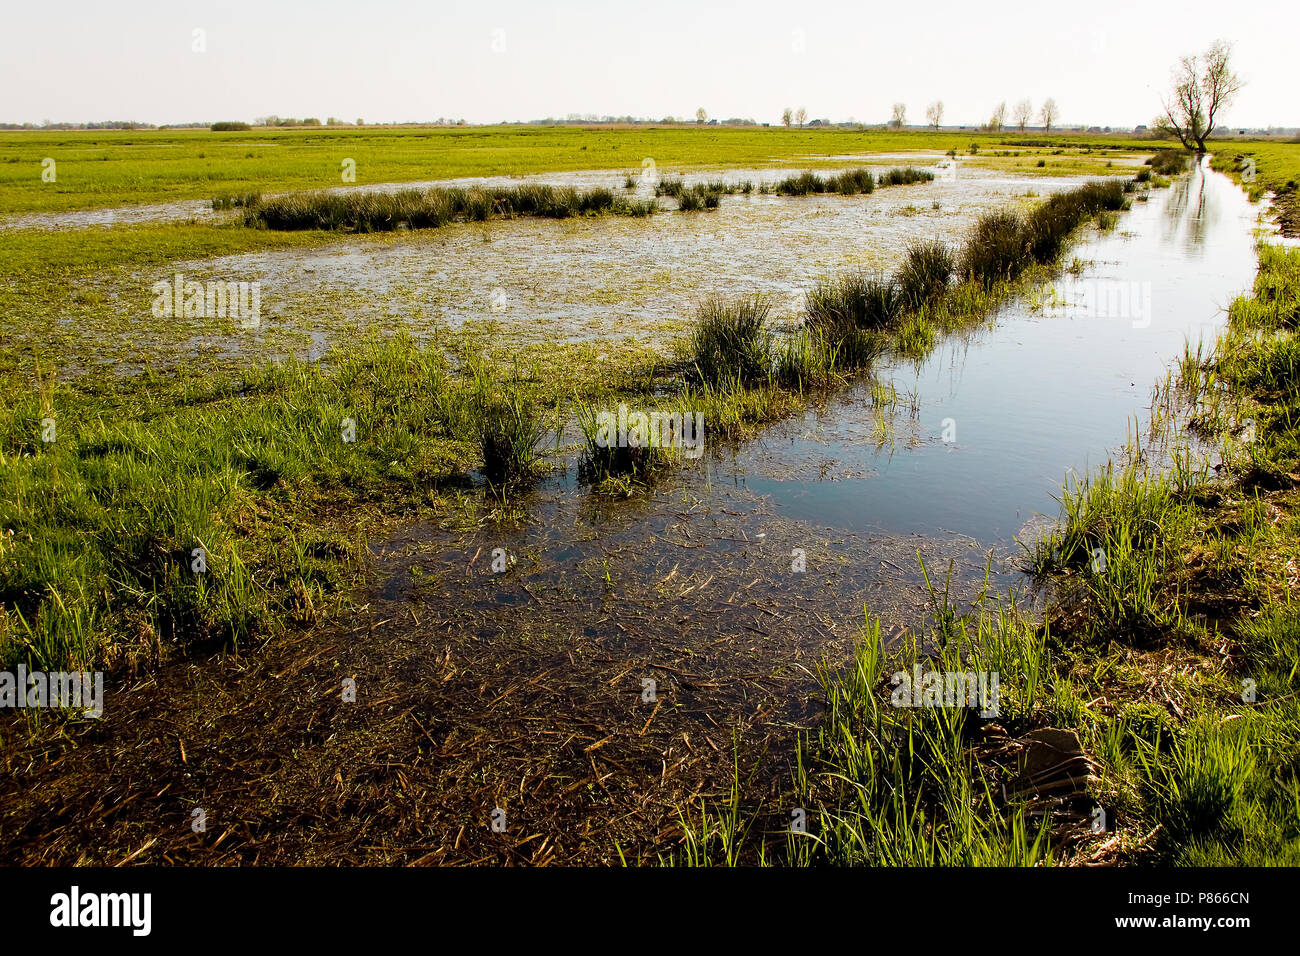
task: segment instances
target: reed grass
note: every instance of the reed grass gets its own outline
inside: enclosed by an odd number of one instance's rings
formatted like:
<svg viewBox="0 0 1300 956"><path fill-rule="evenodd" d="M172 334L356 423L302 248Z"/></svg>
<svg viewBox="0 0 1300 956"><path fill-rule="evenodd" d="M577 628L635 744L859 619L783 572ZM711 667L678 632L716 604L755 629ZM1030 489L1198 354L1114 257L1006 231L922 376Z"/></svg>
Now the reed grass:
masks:
<svg viewBox="0 0 1300 956"><path fill-rule="evenodd" d="M770 302L762 296L752 296L733 300L714 297L706 300L698 309L688 348L693 367L700 381L714 385L734 378L745 384L769 379L771 372L771 334L766 325L771 307Z"/></svg>
<svg viewBox="0 0 1300 956"><path fill-rule="evenodd" d="M519 387L517 378L504 377L499 371L480 359L473 359L467 363L463 385L444 393L443 406L445 420L461 434L472 436L479 448L484 476L492 485L503 486L515 485L532 478L539 456L538 445L546 429L543 408Z"/></svg>
<svg viewBox="0 0 1300 956"><path fill-rule="evenodd" d="M1165 176L1173 176L1186 171L1189 160L1189 155L1186 151L1177 148L1157 150L1145 163L1154 173Z"/></svg>
<svg viewBox="0 0 1300 956"><path fill-rule="evenodd" d="M932 181L935 175L929 171L908 167L892 169L878 177L870 169L860 168L826 176L807 171L784 178L773 185L773 191L779 195L794 196L834 193L849 195L872 193L876 187L902 185Z"/></svg>
<svg viewBox="0 0 1300 956"><path fill-rule="evenodd" d="M408 229L438 228L455 221L484 221L494 218L539 217L561 219L583 216L614 215L638 217L652 215L657 205L652 201L622 196L607 188L583 190L539 184L527 184L497 188L435 188L424 190L407 189L390 192L309 192L259 199L244 206L244 225L275 230L340 230L366 233Z"/></svg>
<svg viewBox="0 0 1300 956"><path fill-rule="evenodd" d="M855 329L882 330L893 327L902 315L903 297L895 280L883 275L869 275L862 273L848 273L839 277L819 283L806 293L805 312L805 324L831 335L839 335Z"/></svg>
<svg viewBox="0 0 1300 956"><path fill-rule="evenodd" d="M920 309L926 302L943 297L957 268L952 251L941 240L913 242L908 248L897 276L897 285L903 300L910 309Z"/></svg>

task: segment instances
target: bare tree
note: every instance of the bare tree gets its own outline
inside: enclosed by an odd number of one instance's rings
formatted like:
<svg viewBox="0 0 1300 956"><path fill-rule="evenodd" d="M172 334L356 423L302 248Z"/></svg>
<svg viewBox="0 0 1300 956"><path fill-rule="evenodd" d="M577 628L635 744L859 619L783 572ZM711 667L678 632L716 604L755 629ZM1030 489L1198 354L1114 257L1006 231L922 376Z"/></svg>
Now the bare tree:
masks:
<svg viewBox="0 0 1300 956"><path fill-rule="evenodd" d="M906 104L899 102L893 105L891 119L889 125L896 129L901 129L905 123L906 119Z"/></svg>
<svg viewBox="0 0 1300 956"><path fill-rule="evenodd" d="M1016 104L1013 112L1014 120L1020 132L1024 132L1033 115L1033 107L1030 99L1023 99Z"/></svg>
<svg viewBox="0 0 1300 956"><path fill-rule="evenodd" d="M932 126L936 132L941 124L944 110L944 105L942 100L937 100L930 104L926 110L926 117L928 125Z"/></svg>
<svg viewBox="0 0 1300 956"><path fill-rule="evenodd" d="M798 126L803 127L807 117L807 112L805 108L801 107L797 109L795 116L795 120Z"/></svg>
<svg viewBox="0 0 1300 956"><path fill-rule="evenodd" d="M790 107L786 107L782 113L781 121L784 126L789 127L792 125L793 112Z"/></svg>
<svg viewBox="0 0 1300 956"><path fill-rule="evenodd" d="M1235 98L1243 83L1231 68L1231 45L1222 40L1216 40L1201 56L1183 56L1174 70L1173 88L1168 99L1162 99L1163 116L1157 121L1157 129L1162 132L1170 132L1177 136L1186 149L1206 152L1205 140L1213 131L1218 116Z"/></svg>
<svg viewBox="0 0 1300 956"><path fill-rule="evenodd" d="M1006 101L1002 101L994 110L989 120L988 127L991 132L1001 132L1004 125L1007 109Z"/></svg>
<svg viewBox="0 0 1300 956"><path fill-rule="evenodd" d="M1049 97L1043 104L1040 110L1040 118L1044 127L1046 132L1050 133L1053 125L1059 117L1059 110L1054 98Z"/></svg>
<svg viewBox="0 0 1300 956"><path fill-rule="evenodd" d="M702 124L707 121L708 117L707 111L702 106L696 110L696 122Z"/></svg>

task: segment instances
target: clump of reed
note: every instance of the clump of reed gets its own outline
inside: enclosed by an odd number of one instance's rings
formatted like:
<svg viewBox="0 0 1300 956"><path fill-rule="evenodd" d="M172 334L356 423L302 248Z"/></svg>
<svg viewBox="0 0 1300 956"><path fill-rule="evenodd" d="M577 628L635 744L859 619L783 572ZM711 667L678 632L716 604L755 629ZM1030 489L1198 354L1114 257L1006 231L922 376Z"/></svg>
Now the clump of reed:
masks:
<svg viewBox="0 0 1300 956"><path fill-rule="evenodd" d="M774 190L778 195L799 196L828 192L826 180L811 172L805 172L784 179L775 184Z"/></svg>
<svg viewBox="0 0 1300 956"><path fill-rule="evenodd" d="M709 184L698 184L681 189L677 194L679 211L685 212L715 209L719 208L722 191Z"/></svg>
<svg viewBox="0 0 1300 956"><path fill-rule="evenodd" d="M843 339L830 338L824 330L808 326L804 326L788 334L780 343L775 358L773 377L780 386L798 391L829 388L840 383L843 379L837 370L841 360L840 345Z"/></svg>
<svg viewBox="0 0 1300 956"><path fill-rule="evenodd" d="M718 208L721 196L737 194L750 195L756 191L755 184L749 180L730 182L723 180L711 180L688 185L683 177L679 175L671 178L666 178L657 183L655 189L655 196L665 196L678 200L680 211L692 211Z"/></svg>
<svg viewBox="0 0 1300 956"><path fill-rule="evenodd" d="M977 220L962 250L960 276L990 287L998 282L1011 280L1032 263L1044 264L1056 261L1072 231L1094 215L1103 228L1114 227L1113 213L1128 207L1129 201L1125 193L1126 182L1115 179L1088 183L1074 189L1055 194L1023 216L1006 210L985 213Z"/></svg>
<svg viewBox="0 0 1300 956"><path fill-rule="evenodd" d="M1178 174L1186 171L1188 164L1188 155L1185 151L1178 149L1161 149L1152 155L1146 162L1153 172L1160 175L1169 176Z"/></svg>
<svg viewBox="0 0 1300 956"><path fill-rule="evenodd" d="M718 297L709 298L700 306L688 345L689 355L698 376L703 382L715 384L733 378L743 383L767 380L771 372L771 335L766 325L771 303L761 295L729 300Z"/></svg>
<svg viewBox="0 0 1300 956"><path fill-rule="evenodd" d="M814 194L836 193L846 195L871 193L876 187L875 175L869 170L860 168L825 177L807 171L781 180L774 185L773 189L778 195L799 196Z"/></svg>
<svg viewBox="0 0 1300 956"><path fill-rule="evenodd" d="M279 230L311 229L377 232L403 229L438 228L452 221L484 221L491 218L533 217L554 218L606 215L647 216L655 211L655 202L622 196L607 188L584 190L536 183L500 188L434 188L426 190L409 189L392 192L308 192L257 200L244 206L244 225Z"/></svg>
<svg viewBox="0 0 1300 956"><path fill-rule="evenodd" d="M956 262L952 252L945 243L935 240L914 242L907 250L896 279L901 298L908 308L919 309L927 302L942 295L947 289L956 269Z"/></svg>
<svg viewBox="0 0 1300 956"><path fill-rule="evenodd" d="M686 183L684 177L680 176L674 177L666 177L658 181L655 186L655 195L678 199L684 191L688 188Z"/></svg>
<svg viewBox="0 0 1300 956"><path fill-rule="evenodd" d="M893 168L879 177L878 184L883 187L914 184L920 182L929 182L934 180L934 173L930 171L911 167Z"/></svg>
<svg viewBox="0 0 1300 956"><path fill-rule="evenodd" d="M1024 220L1013 211L998 210L980 215L963 246L960 262L960 271L963 276L982 283L986 287L1010 279L1027 264L1026 241L1028 237Z"/></svg>
<svg viewBox="0 0 1300 956"><path fill-rule="evenodd" d="M873 192L877 184L876 178L871 171L864 169L854 169L829 177L826 181L826 191L845 195L866 194Z"/></svg>
<svg viewBox="0 0 1300 956"><path fill-rule="evenodd" d="M935 175L929 171L909 167L892 169L878 177L868 169L859 168L824 177L809 171L787 177L774 185L773 191L780 195L797 196L832 193L847 195L872 193L875 188L932 181Z"/></svg>
<svg viewBox="0 0 1300 956"><path fill-rule="evenodd" d="M896 325L903 313L903 299L895 281L887 276L851 273L820 282L806 293L802 326L782 339L776 354L774 376L779 384L797 389L830 387L842 380L842 372L866 368L884 351L885 333Z"/></svg>
<svg viewBox="0 0 1300 956"><path fill-rule="evenodd" d="M658 418L646 418L644 433L638 435L637 441L620 442L611 424L594 405L579 401L574 408L576 420L583 437L579 458L579 478L591 484L601 486L604 491L627 495L638 485L644 484L670 464L678 453L672 443L681 444L684 414L680 409L656 410L654 414L670 424L661 426ZM692 440L703 440L703 434L696 436L692 425Z"/></svg>
<svg viewBox="0 0 1300 956"><path fill-rule="evenodd" d="M482 457L482 473L491 485L506 486L517 484L532 476L539 456L538 444L545 431L543 411L537 403L524 393L516 381L503 380L483 363L472 361L467 364L467 382L460 390L449 391L443 399L444 415L454 432L472 437L478 446Z"/></svg>
<svg viewBox="0 0 1300 956"><path fill-rule="evenodd" d="M855 329L879 331L893 327L902 315L904 299L895 279L882 275L872 275L856 272L821 282L807 292L805 306L805 324L837 338Z"/></svg>

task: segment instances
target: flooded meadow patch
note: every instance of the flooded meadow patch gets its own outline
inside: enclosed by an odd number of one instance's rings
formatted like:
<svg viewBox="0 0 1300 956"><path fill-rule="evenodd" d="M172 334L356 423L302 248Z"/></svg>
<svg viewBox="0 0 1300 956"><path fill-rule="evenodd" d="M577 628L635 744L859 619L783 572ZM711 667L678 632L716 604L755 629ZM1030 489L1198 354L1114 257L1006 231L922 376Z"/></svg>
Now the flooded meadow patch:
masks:
<svg viewBox="0 0 1300 956"><path fill-rule="evenodd" d="M441 330L476 329L506 346L572 342L639 340L666 353L673 336L684 331L698 302L709 295L763 293L775 298L777 320L791 323L802 308L805 290L817 280L849 269L888 270L896 266L907 244L916 238L958 240L982 211L996 206L1024 204L1080 183L1080 179L1024 180L965 171L958 179L886 188L865 196L729 195L717 210L695 214L664 213L645 219L512 220L459 225L438 230L339 239L326 246L181 263L181 270L198 278L233 276L260 283L265 292L262 324L255 336L181 324L147 329L148 340L175 354L199 348L219 354L281 354L285 349L317 358L331 345L363 331L407 330L423 338ZM789 170L733 170L723 179L774 182ZM107 292L113 309L135 315L135 295ZM154 281L152 275L141 273L129 285ZM143 316L131 328L146 335ZM688 183L706 180L701 174L685 177Z"/></svg>

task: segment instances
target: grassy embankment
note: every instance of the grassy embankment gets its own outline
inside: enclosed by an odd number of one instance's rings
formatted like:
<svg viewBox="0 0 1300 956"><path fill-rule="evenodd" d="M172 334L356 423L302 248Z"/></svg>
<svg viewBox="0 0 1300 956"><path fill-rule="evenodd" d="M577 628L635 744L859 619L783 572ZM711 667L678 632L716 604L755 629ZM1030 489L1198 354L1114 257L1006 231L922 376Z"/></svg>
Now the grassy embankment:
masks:
<svg viewBox="0 0 1300 956"><path fill-rule="evenodd" d="M921 864L1160 863L1182 865L1300 864L1300 607L1294 601L1300 575L1300 251L1263 246L1253 294L1232 302L1227 329L1209 356L1190 350L1158 395L1169 428L1179 406L1201 438L1221 444L1222 466L1215 470L1176 450L1171 469L1147 460L1135 444L1128 459L1065 489L1061 530L1032 549L1032 565L1057 594L1042 621L991 603L961 615L936 592L934 625L885 657L877 623L868 621L851 667L821 672L828 706L818 730L801 745L791 786L777 808L747 799L738 771L730 802L692 810L680 863L726 863L749 859L795 864ZM997 672L1001 676L997 717L962 706L905 708L891 706L891 674L921 663L927 671ZM807 809L807 833L782 830L793 806ZM1043 740L1058 748L1043 761Z"/></svg>
<svg viewBox="0 0 1300 956"><path fill-rule="evenodd" d="M1246 189L1252 200L1258 200L1267 192L1275 193L1275 207L1282 234L1289 236L1300 235L1300 142L1232 142L1212 145L1214 153L1211 163L1212 168L1230 175ZM1245 162L1247 158L1254 161L1253 169Z"/></svg>

